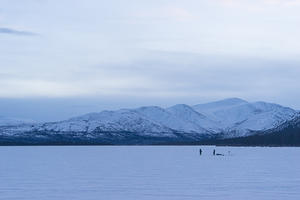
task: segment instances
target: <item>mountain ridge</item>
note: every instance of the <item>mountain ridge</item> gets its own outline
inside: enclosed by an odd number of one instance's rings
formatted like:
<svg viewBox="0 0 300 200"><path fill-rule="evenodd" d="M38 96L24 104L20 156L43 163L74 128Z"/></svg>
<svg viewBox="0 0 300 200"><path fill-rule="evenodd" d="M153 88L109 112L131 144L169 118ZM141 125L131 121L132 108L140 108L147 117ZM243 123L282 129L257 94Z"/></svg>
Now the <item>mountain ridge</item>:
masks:
<svg viewBox="0 0 300 200"><path fill-rule="evenodd" d="M131 109L122 109L114 111L110 111L94 112L57 122L37 123L5 124L0 124L0 144L5 144L5 141L13 141L21 138L29 143L31 140L37 143L45 142L53 140L58 143L64 141L71 144L78 142L103 144L143 144L162 143L169 142L173 144L183 142L200 142L208 139L217 140L246 137L264 133L268 134L289 122L299 115L299 112L291 108L272 103L262 102L250 102L237 98L231 98L219 101L191 106L183 104L178 104L170 107L164 108L156 106L147 106Z"/></svg>

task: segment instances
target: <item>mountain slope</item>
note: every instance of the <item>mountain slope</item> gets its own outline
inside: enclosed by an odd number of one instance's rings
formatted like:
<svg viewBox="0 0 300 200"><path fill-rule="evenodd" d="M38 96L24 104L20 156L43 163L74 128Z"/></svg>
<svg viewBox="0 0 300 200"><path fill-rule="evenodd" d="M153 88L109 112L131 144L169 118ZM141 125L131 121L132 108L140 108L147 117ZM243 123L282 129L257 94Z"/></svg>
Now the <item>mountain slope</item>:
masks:
<svg viewBox="0 0 300 200"><path fill-rule="evenodd" d="M217 122L210 119L206 116L198 112L191 107L187 105L183 104L177 104L177 105L167 108L167 112L168 111L178 118L179 118L185 121L193 124L196 126L206 130L212 133L218 133L222 131L220 128L220 123Z"/></svg>
<svg viewBox="0 0 300 200"><path fill-rule="evenodd" d="M242 146L300 146L300 114L294 118L275 128L262 132L254 132L253 135L248 136L244 137L239 137L227 139L216 140L212 140L204 141L203 144L215 144L219 145Z"/></svg>
<svg viewBox="0 0 300 200"><path fill-rule="evenodd" d="M283 123L292 119L297 113L295 110L275 104L263 102L257 102L251 103L238 99L227 99L227 100L216 102L217 103L197 105L193 107L199 112L204 113L212 119L220 123L220 127L222 127L225 137L231 137L246 136L252 134L253 131L264 131L278 126Z"/></svg>
<svg viewBox="0 0 300 200"><path fill-rule="evenodd" d="M59 122L50 123L46 123L36 127L35 131L43 131L66 132L64 133L73 132L83 132L87 133L98 132L133 132L143 134L150 134L158 136L172 135L173 130L161 124L155 122L141 115L133 110L124 109L116 111L105 111L98 113L92 113L77 117L67 120Z"/></svg>
<svg viewBox="0 0 300 200"><path fill-rule="evenodd" d="M181 113L181 116L178 112L178 115L174 114L174 112L171 112L175 110L176 109L165 109L158 107L154 106L152 107L143 107L136 109L135 110L135 111L151 120L164 125L165 126L169 127L174 130L176 130L179 132L192 133L205 134L210 132L206 130L206 129L182 117L183 115L188 114L186 110L177 111ZM200 115L196 115L196 116L195 120L197 117L201 117Z"/></svg>

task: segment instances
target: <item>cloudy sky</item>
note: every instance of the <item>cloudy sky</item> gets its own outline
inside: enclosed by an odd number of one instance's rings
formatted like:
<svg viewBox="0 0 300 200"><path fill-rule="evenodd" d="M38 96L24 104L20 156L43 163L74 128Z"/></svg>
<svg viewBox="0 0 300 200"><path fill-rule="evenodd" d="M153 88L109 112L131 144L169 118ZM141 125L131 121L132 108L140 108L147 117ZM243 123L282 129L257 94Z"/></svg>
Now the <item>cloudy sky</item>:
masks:
<svg viewBox="0 0 300 200"><path fill-rule="evenodd" d="M300 109L300 38L300 0L135 0L112 0L108 1L90 0L0 0L0 115L48 120L61 119L86 112L125 107L135 107L143 105L155 105L166 106L178 103L194 104L231 97L239 97L251 101L263 100L273 102Z"/></svg>

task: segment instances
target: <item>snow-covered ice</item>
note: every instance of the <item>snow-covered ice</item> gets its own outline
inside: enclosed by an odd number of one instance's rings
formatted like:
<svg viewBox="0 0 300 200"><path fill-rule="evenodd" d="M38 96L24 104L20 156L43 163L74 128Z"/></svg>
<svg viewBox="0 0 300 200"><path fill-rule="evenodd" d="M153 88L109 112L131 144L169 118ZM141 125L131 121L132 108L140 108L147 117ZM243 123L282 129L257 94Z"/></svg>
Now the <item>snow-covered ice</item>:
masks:
<svg viewBox="0 0 300 200"><path fill-rule="evenodd" d="M265 200L293 200L300 199L300 168L297 163L300 153L300 148L239 147L217 147L207 146L203 147L191 146L87 146L47 147L0 147L0 199L21 200L65 200L69 199L76 200L123 199L154 200L174 200L223 199L238 200L242 199ZM226 156L212 156L213 149ZM203 155L199 157L199 148L203 149Z"/></svg>

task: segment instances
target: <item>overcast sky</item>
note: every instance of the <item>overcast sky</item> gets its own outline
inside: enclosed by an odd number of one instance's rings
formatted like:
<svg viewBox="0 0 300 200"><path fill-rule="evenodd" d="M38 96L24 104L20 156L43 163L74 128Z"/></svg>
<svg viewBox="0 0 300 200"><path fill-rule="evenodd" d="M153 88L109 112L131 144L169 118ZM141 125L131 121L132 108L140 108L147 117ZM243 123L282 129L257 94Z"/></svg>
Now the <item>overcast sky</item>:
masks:
<svg viewBox="0 0 300 200"><path fill-rule="evenodd" d="M166 106L178 103L194 104L231 97L239 97L251 101L263 100L273 102L300 109L300 25L300 0L147 0L111 0L107 1L91 0L0 0L0 111L0 115L48 120L56 120L86 112L146 105L155 105Z"/></svg>

